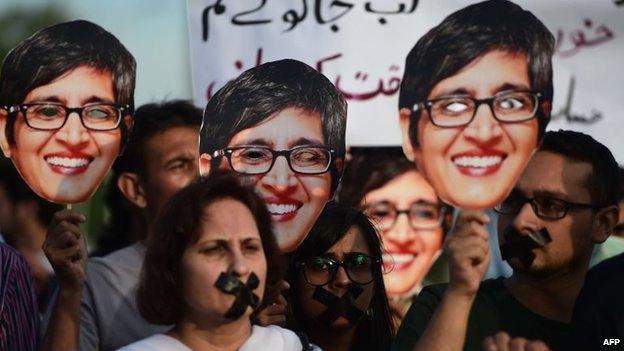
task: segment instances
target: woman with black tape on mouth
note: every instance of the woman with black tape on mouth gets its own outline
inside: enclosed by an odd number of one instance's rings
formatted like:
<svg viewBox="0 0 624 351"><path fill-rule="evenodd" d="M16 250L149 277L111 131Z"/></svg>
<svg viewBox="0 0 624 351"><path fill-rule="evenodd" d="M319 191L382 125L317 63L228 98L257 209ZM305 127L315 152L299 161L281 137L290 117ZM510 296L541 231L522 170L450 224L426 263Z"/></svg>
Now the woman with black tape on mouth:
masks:
<svg viewBox="0 0 624 351"><path fill-rule="evenodd" d="M289 327L294 330L305 333L312 343L319 345L323 350L330 351L365 350L389 350L393 333L390 311L382 277L380 239L373 225L360 210L333 203L328 203L305 240L293 254L287 275L287 279L291 284L290 304L293 318L289 322Z"/></svg>
<svg viewBox="0 0 624 351"><path fill-rule="evenodd" d="M185 188L171 198L157 219L156 232L149 238L137 299L140 314L152 324L174 325L169 332L152 336L127 346L120 350L238 350L242 351L271 350L302 350L302 344L294 332L275 326L263 327L251 325L250 316L262 301L273 301L279 292L282 268L280 252L272 230L270 216L261 198L250 188L241 185L237 177L227 172L216 172L210 176Z"/></svg>

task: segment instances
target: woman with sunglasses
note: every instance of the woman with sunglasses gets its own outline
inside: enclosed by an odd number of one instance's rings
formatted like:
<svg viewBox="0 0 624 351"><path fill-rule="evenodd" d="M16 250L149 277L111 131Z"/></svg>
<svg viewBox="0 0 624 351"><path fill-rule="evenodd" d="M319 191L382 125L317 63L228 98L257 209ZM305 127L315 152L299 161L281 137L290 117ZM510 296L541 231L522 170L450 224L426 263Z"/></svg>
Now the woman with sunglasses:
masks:
<svg viewBox="0 0 624 351"><path fill-rule="evenodd" d="M313 344L317 344L326 351L369 350L389 350L393 331L388 303L382 278L380 241L373 225L361 211L330 202L325 208L304 242L293 254L288 274L288 280L291 284L291 305L293 320L289 321L291 329L305 333Z"/></svg>

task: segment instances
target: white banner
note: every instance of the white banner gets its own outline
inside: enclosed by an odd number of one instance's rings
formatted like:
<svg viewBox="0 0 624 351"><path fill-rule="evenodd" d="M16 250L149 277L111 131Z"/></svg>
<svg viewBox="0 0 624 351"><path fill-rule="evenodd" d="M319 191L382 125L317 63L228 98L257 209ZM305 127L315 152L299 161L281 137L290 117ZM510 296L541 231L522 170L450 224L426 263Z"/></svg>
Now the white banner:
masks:
<svg viewBox="0 0 624 351"><path fill-rule="evenodd" d="M451 13L476 1L447 0L363 1L316 0L188 0L193 88L195 103L203 107L211 96L228 81L247 69L264 62L285 58L298 59L316 68L328 77L349 100L347 143L354 146L399 145L401 141L398 124L398 91L402 75L405 56L420 37ZM552 120L548 129L573 129L589 134L609 147L620 163L624 163L624 139L619 135L624 128L624 0L597 0L593 1L567 0L526 0L516 2L542 20L557 38L556 54L553 60L555 68L555 95Z"/></svg>

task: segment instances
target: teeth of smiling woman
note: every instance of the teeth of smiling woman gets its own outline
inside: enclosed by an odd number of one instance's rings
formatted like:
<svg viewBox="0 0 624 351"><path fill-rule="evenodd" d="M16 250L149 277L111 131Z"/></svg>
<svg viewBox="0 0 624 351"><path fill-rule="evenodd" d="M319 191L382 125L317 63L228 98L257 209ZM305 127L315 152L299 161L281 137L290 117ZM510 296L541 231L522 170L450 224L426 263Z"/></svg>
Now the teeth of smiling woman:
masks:
<svg viewBox="0 0 624 351"><path fill-rule="evenodd" d="M272 214L276 214L280 215L282 214L291 213L297 210L297 206L292 204L267 204L268 211Z"/></svg>
<svg viewBox="0 0 624 351"><path fill-rule="evenodd" d="M484 168L493 166L498 164L502 162L502 156L488 156L484 157L472 156L463 156L455 159L452 161L457 165L463 167Z"/></svg>
<svg viewBox="0 0 624 351"><path fill-rule="evenodd" d="M397 264L401 264L406 263L412 261L415 257L415 255L411 254L406 254L392 253L394 254L389 254L383 255L383 260L389 262L393 262Z"/></svg>
<svg viewBox="0 0 624 351"><path fill-rule="evenodd" d="M89 163L89 159L85 158L78 158L56 157L50 157L45 160L49 163L58 166L70 168L77 168L85 166Z"/></svg>

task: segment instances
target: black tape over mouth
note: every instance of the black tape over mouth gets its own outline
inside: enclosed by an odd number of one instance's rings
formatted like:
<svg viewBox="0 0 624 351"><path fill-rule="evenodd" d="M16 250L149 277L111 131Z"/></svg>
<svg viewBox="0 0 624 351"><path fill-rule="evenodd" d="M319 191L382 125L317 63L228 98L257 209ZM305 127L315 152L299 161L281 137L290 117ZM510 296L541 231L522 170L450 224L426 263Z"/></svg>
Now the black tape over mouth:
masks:
<svg viewBox="0 0 624 351"><path fill-rule="evenodd" d="M249 276L247 283L244 283L230 273L222 272L216 282L215 285L219 290L227 294L235 295L235 301L226 313L224 317L232 319L237 319L245 313L247 306L251 306L253 310L260 304L260 298L252 291L258 287L260 282L257 276L252 272Z"/></svg>
<svg viewBox="0 0 624 351"><path fill-rule="evenodd" d="M505 242L500 248L502 259L508 261L512 258L517 258L526 268L530 267L535 258L535 254L532 250L536 248L540 248L545 246L553 240L545 227L536 232L531 232L527 234L522 234L512 225L508 225L505 229L503 235Z"/></svg>
<svg viewBox="0 0 624 351"><path fill-rule="evenodd" d="M351 284L345 294L340 297L332 293L321 286L317 286L313 295L313 299L321 303L328 308L317 317L320 322L329 327L340 317L344 317L351 325L355 325L363 316L365 313L356 306L355 301L363 292L363 288L355 284Z"/></svg>

